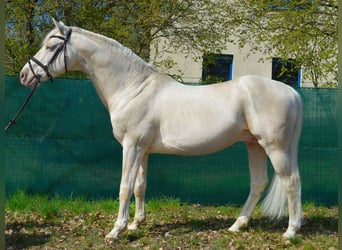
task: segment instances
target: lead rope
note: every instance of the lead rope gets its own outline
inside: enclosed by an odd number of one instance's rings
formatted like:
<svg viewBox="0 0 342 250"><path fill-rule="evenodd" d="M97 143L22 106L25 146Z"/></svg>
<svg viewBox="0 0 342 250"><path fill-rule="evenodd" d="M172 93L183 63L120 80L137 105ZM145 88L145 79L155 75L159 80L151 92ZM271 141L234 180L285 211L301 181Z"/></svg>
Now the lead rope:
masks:
<svg viewBox="0 0 342 250"><path fill-rule="evenodd" d="M10 120L8 124L4 129L6 131L14 124L15 124L17 119L21 113L28 103L33 94L36 89L37 85L38 87L39 79L38 82L34 84L31 90L25 100L23 104L20 108L16 114L13 119Z"/></svg>
<svg viewBox="0 0 342 250"><path fill-rule="evenodd" d="M40 76L36 74L32 67L31 60L35 62L38 66L42 67L45 72L46 72L48 77L52 84L53 82L53 78L49 72L48 69L49 65L53 63L61 52L64 51L64 53L65 73L67 73L67 65L66 56L67 42L69 41L72 31L70 28L65 38L60 36L50 36L53 37L58 38L64 40L64 42L62 46L55 53L47 65L44 65L38 60L34 57L30 57L28 61L29 66L31 71L34 76L38 81L34 84L31 90L25 100L23 104L20 108L16 114L13 119L10 120L8 124L4 129L6 131L14 124L15 124L17 119L21 113L28 103L37 87L40 82Z"/></svg>
<svg viewBox="0 0 342 250"><path fill-rule="evenodd" d="M16 124L16 121L28 103L36 89L36 88L40 82L40 76L36 74L34 70L33 69L31 61L32 60L46 71L49 79L51 82L52 84L53 80L53 79L49 72L47 68L48 67L44 65L39 61L34 58L35 57L30 57L28 61L29 66L31 71L34 76L38 81L34 84L31 90L25 100L23 104L20 108L16 114L13 119L10 120L8 124L4 129L6 131L14 124Z"/></svg>
<svg viewBox="0 0 342 250"><path fill-rule="evenodd" d="M34 70L33 69L31 62L32 58L29 58L28 63L31 71L34 76L38 81L34 84L31 90L25 100L23 104L20 108L16 114L13 119L10 120L8 124L4 129L6 131L14 124L16 124L16 121L19 116L26 106L31 98L36 89L36 88L40 82L40 76L36 74ZM45 66L41 64L42 63L34 58L34 60L33 61L45 69ZM52 79L51 75L47 71L49 79L50 79L52 83Z"/></svg>

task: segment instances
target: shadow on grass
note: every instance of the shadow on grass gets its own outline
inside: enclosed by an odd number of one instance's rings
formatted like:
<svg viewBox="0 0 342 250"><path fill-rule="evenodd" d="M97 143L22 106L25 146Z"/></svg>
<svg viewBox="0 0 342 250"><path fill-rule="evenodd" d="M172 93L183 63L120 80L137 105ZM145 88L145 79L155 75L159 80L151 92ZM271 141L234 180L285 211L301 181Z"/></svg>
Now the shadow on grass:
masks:
<svg viewBox="0 0 342 250"><path fill-rule="evenodd" d="M50 223L48 224L44 223L26 222L20 223L14 222L16 223L9 223L6 225L5 238L5 248L14 250L19 249L24 249L35 246L39 246L44 244L49 241L52 232L48 228L52 226L58 226Z"/></svg>
<svg viewBox="0 0 342 250"><path fill-rule="evenodd" d="M183 234L189 232L205 232L225 230L228 232L228 228L235 222L235 218L223 219L213 217L206 219L194 219L184 222L180 222L160 224L153 224L149 230L153 234L163 234L170 232L177 234ZM316 235L332 235L337 234L338 228L338 217L318 217L313 217L305 218L302 226L298 233L304 237ZM288 218L284 218L278 221L272 221L267 218L262 217L260 218L251 219L246 229L242 229L242 231L252 229L262 232L277 233L281 235L286 231L288 224Z"/></svg>

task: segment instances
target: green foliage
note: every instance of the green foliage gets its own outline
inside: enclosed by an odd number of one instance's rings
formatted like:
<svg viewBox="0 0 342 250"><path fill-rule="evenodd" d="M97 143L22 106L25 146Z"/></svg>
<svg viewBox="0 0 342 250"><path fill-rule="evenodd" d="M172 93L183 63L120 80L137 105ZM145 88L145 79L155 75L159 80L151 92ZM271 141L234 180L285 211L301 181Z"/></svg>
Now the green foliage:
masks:
<svg viewBox="0 0 342 250"><path fill-rule="evenodd" d="M209 75L203 79L200 80L200 83L208 84L208 83L212 84L213 83L218 83L223 82L223 79L220 77Z"/></svg>
<svg viewBox="0 0 342 250"><path fill-rule="evenodd" d="M167 38L169 46L176 51L180 51L184 54L196 53L200 56L204 51L219 50L224 47L228 34L223 22L226 18L225 13L221 11L227 4L225 0L215 1L174 0L168 1L152 0L146 1L137 0L127 1L119 0L115 1L109 0L96 1L90 0L63 0L57 1L47 0L42 3L36 0L20 0L16 1L8 1L6 7L6 74L17 74L29 56L34 54L39 47L40 43L45 35L53 26L51 16L64 22L69 25L75 25L113 38L124 44L146 60L150 60L150 47L160 43L152 43L158 39ZM169 59L156 61L157 66L168 68L173 66ZM165 49L159 52L163 53Z"/></svg>
<svg viewBox="0 0 342 250"><path fill-rule="evenodd" d="M32 203L31 197L30 197L23 191L17 191L17 192L9 197L6 202L6 208L12 211L19 210L23 210L27 209L30 210Z"/></svg>
<svg viewBox="0 0 342 250"><path fill-rule="evenodd" d="M242 1L236 0L231 4L227 10L237 43L242 47L247 44L252 48L251 52L256 51L262 52L263 56L262 60L277 56L284 59L295 59L298 64L302 66L308 74L316 87L321 80L331 79L332 84L337 85L337 0L311 1L285 1L281 0L269 1L248 0Z"/></svg>
<svg viewBox="0 0 342 250"><path fill-rule="evenodd" d="M218 76L212 75L210 74L209 69L210 66L215 66L217 57L213 54L207 54L203 56L203 61L202 66L203 64L203 70L206 74L205 73L206 77L205 78L201 78L200 82L203 83L216 83L223 82L223 78Z"/></svg>
<svg viewBox="0 0 342 250"><path fill-rule="evenodd" d="M226 46L228 42L236 42L241 48L247 44L251 47L250 54L257 51L263 54L262 61L276 56L285 59L295 59L308 74L304 74L317 86L320 81L330 79L329 86L337 86L337 0L311 1L291 1L277 0L273 1L241 0L228 1L224 0L210 1L180 0L134 0L128 1L118 0L114 1L110 0L95 1L91 0L63 0L57 1L47 0L42 3L36 0L18 0L6 2L6 58L5 69L7 74L17 74L28 58L37 51L43 38L52 27L51 16L68 24L82 27L115 39L127 46L147 61L152 61L158 67L165 71L175 66L175 60L165 55L179 53L185 56L190 56L197 60L202 58L203 53L216 53L222 51ZM77 73L68 76L83 76ZM149 53L152 48L154 53Z"/></svg>

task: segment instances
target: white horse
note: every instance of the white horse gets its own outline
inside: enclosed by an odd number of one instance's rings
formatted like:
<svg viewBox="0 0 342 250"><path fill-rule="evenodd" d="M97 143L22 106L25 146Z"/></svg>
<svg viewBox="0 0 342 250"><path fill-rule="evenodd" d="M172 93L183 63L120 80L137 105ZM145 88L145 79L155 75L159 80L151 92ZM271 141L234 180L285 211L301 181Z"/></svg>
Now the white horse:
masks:
<svg viewBox="0 0 342 250"><path fill-rule="evenodd" d="M298 143L301 131L302 117L302 106L300 97L296 91L283 83L255 76L245 76L228 82L203 86L186 86L176 81L167 75L159 72L152 66L144 61L127 48L110 38L75 27L70 27L54 20L56 28L47 35L40 50L36 54L22 69L20 75L21 83L26 86L34 86L40 82L64 73L68 70L83 71L90 77L100 98L109 112L115 138L120 142L123 148L122 174L119 194L120 205L116 222L112 230L106 235L106 239L115 239L126 227L134 231L145 218L145 194L148 157L150 153L159 153L189 155L199 155L211 153L225 148L239 141L246 142L248 153L250 177L250 193L241 213L229 230L235 232L246 226L255 207L268 183L266 157L270 159L275 171L272 185L263 205L263 211L272 217L281 217L287 200L289 219L288 227L283 237L293 237L301 225L302 214L301 197L301 184L297 161ZM128 211L130 199L134 192L136 208L133 222L128 226Z"/></svg>

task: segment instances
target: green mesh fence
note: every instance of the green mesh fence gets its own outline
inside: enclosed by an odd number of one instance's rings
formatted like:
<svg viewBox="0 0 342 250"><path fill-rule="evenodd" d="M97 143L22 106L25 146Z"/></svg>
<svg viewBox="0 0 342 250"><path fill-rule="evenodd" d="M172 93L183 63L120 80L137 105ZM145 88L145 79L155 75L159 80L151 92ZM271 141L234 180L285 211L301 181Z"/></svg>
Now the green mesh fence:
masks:
<svg viewBox="0 0 342 250"><path fill-rule="evenodd" d="M122 160L121 147L112 135L109 117L89 80L56 79L54 84L44 83L37 90L16 124L6 134L6 190L7 194L19 189L32 193L41 193L82 196L92 199L112 197L118 197ZM211 155L192 157L169 155L151 155L149 161L147 197L164 196L180 197L184 201L208 204L242 204L247 197L249 190L249 175L246 149L244 143L239 143L229 148ZM337 130L336 107L337 90L328 89L299 89L304 105L304 123L299 152L299 163L302 179L302 192L303 200L329 205L337 205ZM29 90L21 86L18 79L14 77L6 77L6 121L10 120L23 102ZM270 177L273 171L269 163Z"/></svg>

